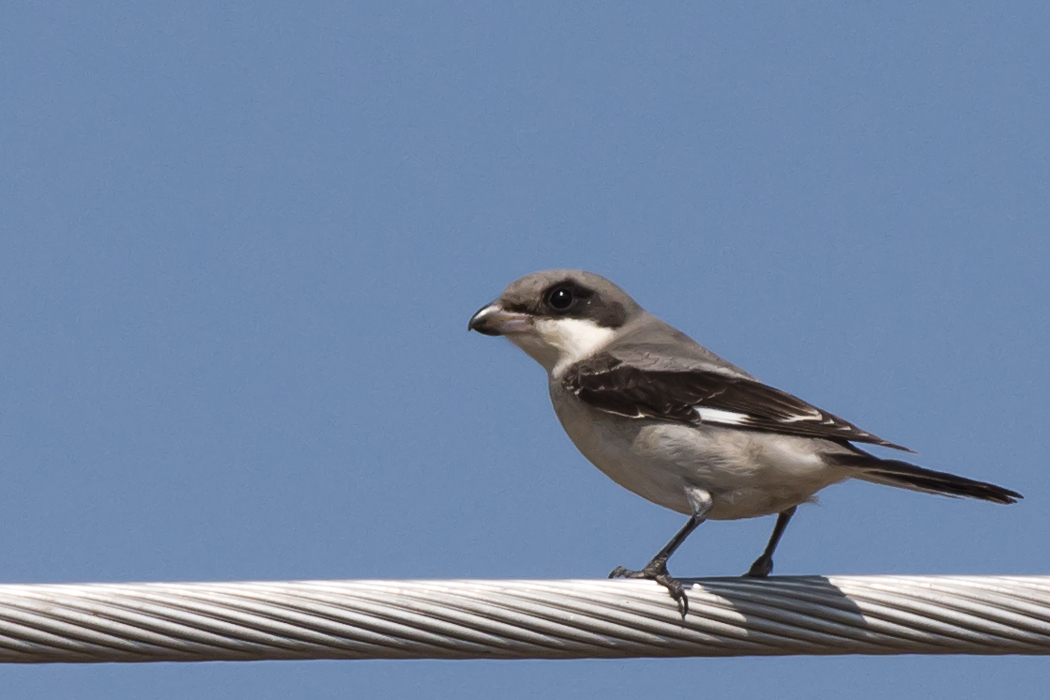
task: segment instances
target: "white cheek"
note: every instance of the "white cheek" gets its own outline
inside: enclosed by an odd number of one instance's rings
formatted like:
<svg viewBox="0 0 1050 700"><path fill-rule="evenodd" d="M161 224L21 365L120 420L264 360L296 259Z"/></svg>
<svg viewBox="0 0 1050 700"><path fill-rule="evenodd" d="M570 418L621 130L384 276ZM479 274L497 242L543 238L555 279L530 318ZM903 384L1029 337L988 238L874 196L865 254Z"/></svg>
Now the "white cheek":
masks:
<svg viewBox="0 0 1050 700"><path fill-rule="evenodd" d="M535 322L535 331L544 344L554 349L557 356L554 366L547 368L556 375L572 364L596 352L611 342L616 333L614 329L600 326L589 320L563 318L559 319L540 319Z"/></svg>
<svg viewBox="0 0 1050 700"><path fill-rule="evenodd" d="M543 338L535 333L519 333L509 334L505 337L518 347L547 370L551 371L558 360L558 350L547 343Z"/></svg>

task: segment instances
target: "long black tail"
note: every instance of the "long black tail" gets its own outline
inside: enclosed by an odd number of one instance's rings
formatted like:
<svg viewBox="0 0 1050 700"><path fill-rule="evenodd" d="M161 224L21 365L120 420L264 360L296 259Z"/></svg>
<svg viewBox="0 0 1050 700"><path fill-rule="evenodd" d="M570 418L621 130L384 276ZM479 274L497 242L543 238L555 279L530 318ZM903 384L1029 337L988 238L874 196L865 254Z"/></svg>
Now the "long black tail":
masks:
<svg viewBox="0 0 1050 700"><path fill-rule="evenodd" d="M1024 497L1020 493L992 484L974 480L943 472L926 469L903 461L881 459L866 453L857 454L827 455L827 459L837 465L856 469L858 473L850 474L855 478L876 483L943 495L969 497L1004 504L1011 504Z"/></svg>

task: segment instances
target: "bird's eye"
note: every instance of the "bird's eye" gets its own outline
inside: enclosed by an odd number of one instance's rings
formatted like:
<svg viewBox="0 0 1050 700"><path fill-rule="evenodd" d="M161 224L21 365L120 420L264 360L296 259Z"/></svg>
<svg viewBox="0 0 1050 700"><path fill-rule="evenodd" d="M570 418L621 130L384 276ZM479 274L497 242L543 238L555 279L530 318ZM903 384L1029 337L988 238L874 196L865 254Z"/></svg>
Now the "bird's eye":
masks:
<svg viewBox="0 0 1050 700"><path fill-rule="evenodd" d="M556 311L566 311L573 305L575 298L571 290L563 287L558 287L549 294L547 302L550 307Z"/></svg>

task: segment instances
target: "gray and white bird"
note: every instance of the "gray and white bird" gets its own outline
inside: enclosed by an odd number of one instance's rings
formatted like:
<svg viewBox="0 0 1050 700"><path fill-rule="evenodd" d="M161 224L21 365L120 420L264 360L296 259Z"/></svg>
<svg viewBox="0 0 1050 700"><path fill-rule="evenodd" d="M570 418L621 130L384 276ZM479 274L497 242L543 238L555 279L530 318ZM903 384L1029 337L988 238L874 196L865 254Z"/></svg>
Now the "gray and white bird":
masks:
<svg viewBox="0 0 1050 700"><path fill-rule="evenodd" d="M667 560L697 526L705 520L730 520L779 514L771 538L746 575L765 578L773 569L773 553L796 508L827 486L851 478L936 494L970 497L1002 504L1014 503L1022 495L999 486L872 455L850 443L868 443L910 452L781 390L766 385L641 308L629 295L602 276L576 270L548 270L521 277L470 319L468 329L510 340L547 370L551 401L564 430L586 458L618 484L654 503L690 516L684 527L639 571L616 567L609 576L653 579L667 588L685 616L688 604L681 583L668 574Z"/></svg>

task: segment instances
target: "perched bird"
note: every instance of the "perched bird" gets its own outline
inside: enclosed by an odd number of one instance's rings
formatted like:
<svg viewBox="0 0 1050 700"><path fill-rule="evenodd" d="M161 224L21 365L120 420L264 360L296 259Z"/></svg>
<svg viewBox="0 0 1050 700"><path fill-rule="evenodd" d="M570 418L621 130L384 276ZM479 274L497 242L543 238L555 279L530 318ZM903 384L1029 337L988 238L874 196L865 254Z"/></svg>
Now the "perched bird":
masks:
<svg viewBox="0 0 1050 700"><path fill-rule="evenodd" d="M629 295L602 276L576 270L548 270L521 277L469 320L468 330L509 339L547 370L551 400L563 428L584 456L618 484L654 503L690 516L685 525L641 570L614 569L609 576L653 579L667 588L685 616L688 604L681 583L668 574L667 560L697 526L707 519L729 520L779 514L767 546L746 575L765 578L773 569L773 553L796 508L827 486L851 478L936 494L970 497L1003 504L1015 503L1022 495L999 486L872 455L850 443L868 443L910 452L785 392L766 385L641 308Z"/></svg>

